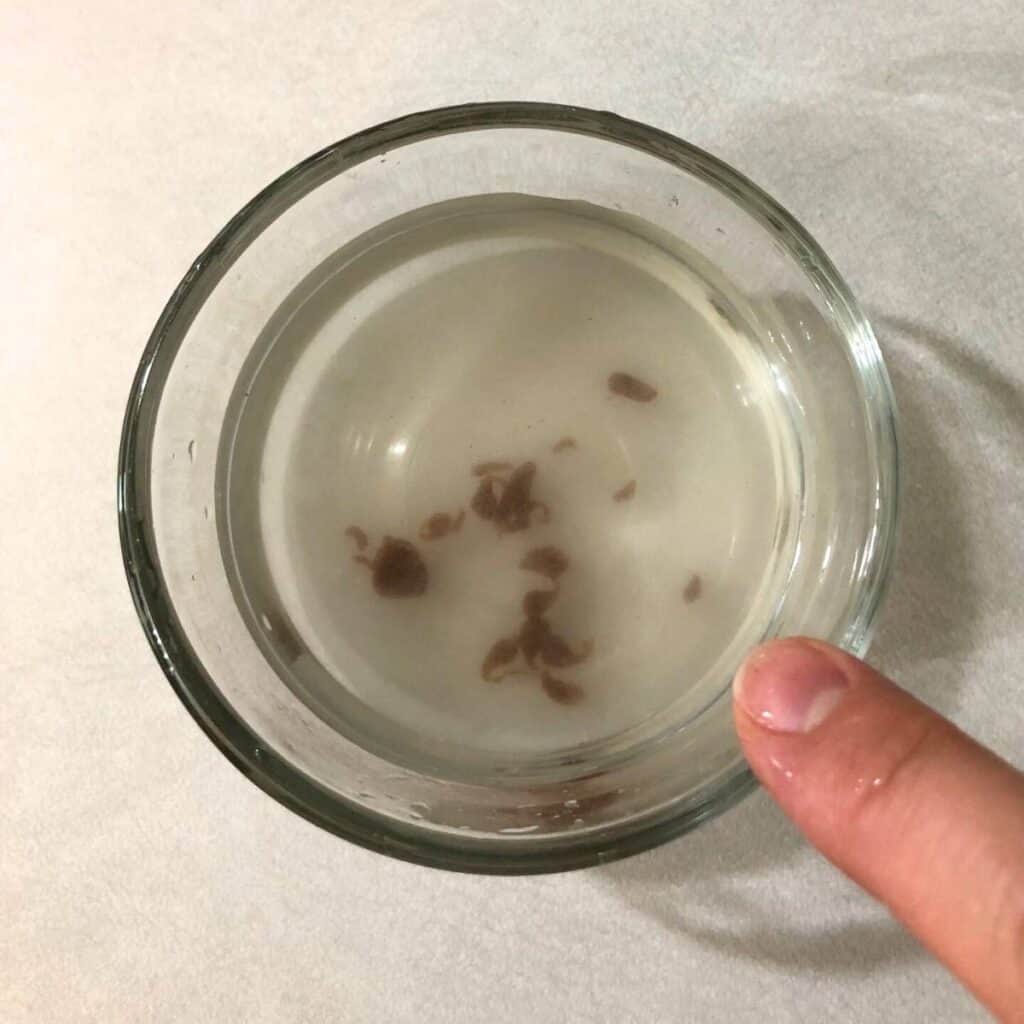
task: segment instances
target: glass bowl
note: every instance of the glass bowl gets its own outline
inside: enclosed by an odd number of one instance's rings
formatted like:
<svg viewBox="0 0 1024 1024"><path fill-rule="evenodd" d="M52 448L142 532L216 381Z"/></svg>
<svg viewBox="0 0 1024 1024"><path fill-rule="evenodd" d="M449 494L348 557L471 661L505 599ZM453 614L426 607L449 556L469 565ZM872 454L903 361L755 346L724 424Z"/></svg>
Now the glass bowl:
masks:
<svg viewBox="0 0 1024 1024"><path fill-rule="evenodd" d="M365 847L419 863L469 872L521 873L565 870L625 856L676 837L735 803L755 785L732 730L730 677L750 645L777 635L810 634L863 654L889 574L896 526L897 462L893 395L875 338L856 301L822 250L784 209L736 171L683 140L609 113L546 104L490 102L417 113L370 129L330 146L281 176L240 211L200 255L173 294L149 339L129 400L120 453L118 501L124 561L138 614L162 668L191 714L229 759L265 791L312 822ZM588 464L585 438L555 438L557 417L591 409L588 430L642 422L644 401L659 389L663 469L617 489L599 521L629 515L595 550L612 559L605 576L591 575L577 597L597 607L612 582L623 587L620 618L666 592L657 567L674 564L674 542L652 561L645 536L679 540L725 537L740 599L695 574L679 590L678 628L659 605L633 645L595 661L617 677L593 712L569 707L584 691L527 661L522 674L542 680L551 708L532 681L466 686L437 668L439 652L459 649L467 633L440 613L414 622L408 601L377 615L368 581L385 594L388 558L406 597L423 593L445 540L410 567L384 537L401 519L415 447L425 488L443 476L447 450L489 458L502 440L541 452L516 415L542 394L552 417L539 467L618 465L619 434ZM393 285L416 266L432 280L454 273L447 285L404 310L411 339L393 339L372 266ZM657 278L656 295L688 296L686 333L629 307L639 265ZM685 359L722 359L735 348L740 382L696 396ZM435 422L458 375L470 381L466 409L423 444L412 419ZM356 522L354 510L371 490L403 494L388 522ZM519 558L518 538L490 534L470 516L482 558ZM753 406L785 443L758 448L740 428ZM481 229L505 262L485 281L463 256L481 249ZM438 334L483 335L472 373L459 361L476 340L435 348ZM564 337L578 361L579 386L552 370ZM336 585L356 595L308 611L309 593ZM418 672L426 685L414 698L395 689L391 676ZM460 622L492 603L490 592L466 591ZM511 400L496 398L517 372L535 375ZM688 500L674 487L684 462L693 470ZM749 533L760 537L757 559L738 562ZM553 512L536 500L525 511L526 526ZM659 376L657 389L625 372L637 365ZM548 260L517 276L523 250ZM672 662L693 648L701 657L673 674ZM400 651L397 628L415 633L418 646ZM666 418L677 407L692 416L688 431ZM338 656L317 613L342 636ZM559 317L544 346L533 334ZM638 678L619 685L624 665Z"/></svg>

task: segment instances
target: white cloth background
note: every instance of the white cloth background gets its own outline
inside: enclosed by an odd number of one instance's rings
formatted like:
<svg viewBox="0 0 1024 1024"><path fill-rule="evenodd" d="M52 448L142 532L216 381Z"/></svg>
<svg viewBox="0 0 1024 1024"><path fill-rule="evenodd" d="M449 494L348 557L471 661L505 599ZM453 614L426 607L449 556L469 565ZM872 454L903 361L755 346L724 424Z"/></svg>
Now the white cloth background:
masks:
<svg viewBox="0 0 1024 1024"><path fill-rule="evenodd" d="M905 496L900 564L872 657L900 681L1019 765L1024 761L1024 471L1024 10L1018 0L900 4L892 0L634 3L451 0L155 2L6 0L0 8L0 775L0 1016L5 1022L126 1021L366 1022L955 1021L982 1019L981 1011L883 912L811 851L761 793L691 837L623 863L565 876L513 880L456 876L400 864L347 845L293 816L247 782L199 732L164 681L138 628L121 571L113 503L116 447L127 388L149 330L188 263L246 199L297 160L349 132L413 109L474 99L546 99L612 109L682 135L738 166L795 213L831 254L874 320L903 412Z"/></svg>

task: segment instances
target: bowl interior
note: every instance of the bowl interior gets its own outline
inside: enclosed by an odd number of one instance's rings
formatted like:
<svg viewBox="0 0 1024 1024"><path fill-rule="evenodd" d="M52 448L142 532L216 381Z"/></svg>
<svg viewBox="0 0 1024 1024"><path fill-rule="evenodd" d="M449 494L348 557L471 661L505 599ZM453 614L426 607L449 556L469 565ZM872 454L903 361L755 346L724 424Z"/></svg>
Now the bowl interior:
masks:
<svg viewBox="0 0 1024 1024"><path fill-rule="evenodd" d="M889 568L895 513L895 450L890 387L871 331L827 257L781 208L733 171L682 141L611 115L542 105L494 104L429 112L372 129L319 153L272 184L226 227L180 285L151 338L128 410L120 471L122 536L132 589L156 653L184 701L225 752L276 797L331 830L394 855L469 871L549 871L625 854L683 831L729 804L752 785L731 728L728 681L747 647L768 636L806 632L863 651ZM483 490L504 510L481 514ZM531 591L540 613L521 606Z"/></svg>

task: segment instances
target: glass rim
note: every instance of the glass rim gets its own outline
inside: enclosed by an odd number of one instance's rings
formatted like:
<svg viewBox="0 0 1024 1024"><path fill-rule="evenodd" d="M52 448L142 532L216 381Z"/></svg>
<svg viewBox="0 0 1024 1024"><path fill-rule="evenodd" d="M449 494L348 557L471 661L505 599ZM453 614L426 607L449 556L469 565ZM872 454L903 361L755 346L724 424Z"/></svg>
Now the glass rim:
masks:
<svg viewBox="0 0 1024 1024"><path fill-rule="evenodd" d="M703 799L664 816L649 817L616 836L558 837L521 847L515 841L466 838L415 828L364 811L337 797L273 751L232 709L194 651L169 599L151 526L150 454L156 415L170 368L195 315L239 255L271 223L315 188L359 163L392 149L450 133L495 129L523 128L580 134L643 151L717 188L757 221L783 245L832 305L844 312L842 332L864 387L865 409L876 443L878 497L873 524L876 541L865 560L865 575L855 589L842 645L855 654L864 653L891 574L897 528L899 492L895 399L875 335L852 292L820 246L793 216L753 182L718 158L676 136L606 111L538 102L487 102L445 107L407 115L364 130L332 144L285 171L239 211L196 258L172 294L147 341L130 393L122 429L117 476L117 505L122 556L133 601L152 650L174 691L208 737L239 770L276 800L313 823L360 846L410 862L464 872L490 874L530 874L574 869L623 858L668 841L732 806L758 785L743 760Z"/></svg>

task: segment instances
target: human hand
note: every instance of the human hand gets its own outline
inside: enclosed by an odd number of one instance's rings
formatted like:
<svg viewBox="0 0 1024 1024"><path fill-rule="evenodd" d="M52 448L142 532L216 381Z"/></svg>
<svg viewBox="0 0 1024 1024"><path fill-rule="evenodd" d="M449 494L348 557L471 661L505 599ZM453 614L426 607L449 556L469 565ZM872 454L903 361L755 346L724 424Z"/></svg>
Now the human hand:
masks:
<svg viewBox="0 0 1024 1024"><path fill-rule="evenodd" d="M1003 1021L1024 1022L1024 776L864 663L822 642L792 638L770 643L754 651L741 668L734 684L734 717L746 757L762 784L809 839L831 861L881 901Z"/></svg>

